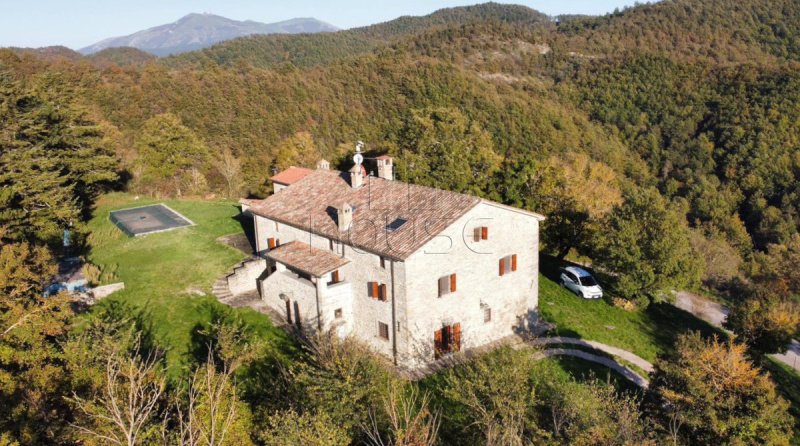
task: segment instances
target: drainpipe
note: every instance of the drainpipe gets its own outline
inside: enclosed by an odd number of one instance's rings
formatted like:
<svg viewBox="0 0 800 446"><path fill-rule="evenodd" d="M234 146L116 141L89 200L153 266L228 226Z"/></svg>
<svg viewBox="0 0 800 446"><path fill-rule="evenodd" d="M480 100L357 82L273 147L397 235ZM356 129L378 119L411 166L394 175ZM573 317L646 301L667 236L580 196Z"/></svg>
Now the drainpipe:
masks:
<svg viewBox="0 0 800 446"><path fill-rule="evenodd" d="M397 328L396 316L395 295L395 277L394 266L395 262L392 260L390 260L391 281L391 285L392 325L393 334L392 339L393 362L396 367L398 363L397 360L397 340L396 340L398 331Z"/></svg>
<svg viewBox="0 0 800 446"><path fill-rule="evenodd" d="M321 335L322 331L322 325L321 312L320 301L321 287L323 283L322 278L317 278L316 289L316 301L317 311L318 329Z"/></svg>

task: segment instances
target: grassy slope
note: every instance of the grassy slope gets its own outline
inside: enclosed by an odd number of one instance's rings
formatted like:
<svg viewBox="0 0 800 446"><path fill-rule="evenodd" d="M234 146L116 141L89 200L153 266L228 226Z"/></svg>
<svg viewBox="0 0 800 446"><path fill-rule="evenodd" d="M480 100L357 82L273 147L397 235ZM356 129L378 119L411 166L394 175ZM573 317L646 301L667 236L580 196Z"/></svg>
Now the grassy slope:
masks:
<svg viewBox="0 0 800 446"><path fill-rule="evenodd" d="M689 330L700 330L704 333L711 334L717 332L713 327L689 314L668 304L655 304L643 311L627 311L610 305L603 300L582 300L542 274L540 278L539 306L543 319L556 324L555 334L562 336L571 336L600 342L628 350L651 362L655 360L659 353L669 352L677 335Z"/></svg>
<svg viewBox="0 0 800 446"><path fill-rule="evenodd" d="M219 303L210 293L212 283L245 256L242 252L216 242L219 236L242 231L239 222L233 218L239 212L234 202L225 201L153 200L135 200L128 194L109 194L101 198L89 227L92 231L90 260L104 270L103 282L125 281L125 289L102 301L98 306L127 305L148 324L156 342L165 349L168 365L178 367L172 373L177 373L191 354L196 330L216 318L231 316L242 319L252 331L285 347L289 346L285 333L273 327L268 318L249 309L234 310ZM193 221L197 226L135 238L128 238L108 220L110 210L149 204L155 202L163 202ZM208 295L200 296L190 290L200 290ZM111 272L117 277L107 277Z"/></svg>

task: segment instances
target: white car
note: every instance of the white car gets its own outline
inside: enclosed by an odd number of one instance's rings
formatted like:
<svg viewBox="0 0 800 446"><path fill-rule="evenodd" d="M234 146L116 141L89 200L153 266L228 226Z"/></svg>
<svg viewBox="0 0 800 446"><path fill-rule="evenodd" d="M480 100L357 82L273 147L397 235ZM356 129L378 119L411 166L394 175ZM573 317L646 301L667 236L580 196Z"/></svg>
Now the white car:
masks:
<svg viewBox="0 0 800 446"><path fill-rule="evenodd" d="M586 299L598 299L603 297L603 293L602 289L592 275L584 269L577 267L566 267L563 271L560 277L562 286L574 292L579 296Z"/></svg>

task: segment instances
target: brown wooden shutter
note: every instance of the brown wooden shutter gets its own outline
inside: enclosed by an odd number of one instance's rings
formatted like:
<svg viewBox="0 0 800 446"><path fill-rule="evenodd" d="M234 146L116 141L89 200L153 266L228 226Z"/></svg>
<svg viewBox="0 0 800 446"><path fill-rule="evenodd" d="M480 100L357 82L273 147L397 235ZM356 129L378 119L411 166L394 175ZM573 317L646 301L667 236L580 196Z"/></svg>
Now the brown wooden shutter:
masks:
<svg viewBox="0 0 800 446"><path fill-rule="evenodd" d="M270 249L274 249L275 247L275 239L273 238L269 238L268 241L268 248Z"/></svg>
<svg viewBox="0 0 800 446"><path fill-rule="evenodd" d="M276 247L280 247L281 245L280 239L276 239L275 243Z"/></svg>
<svg viewBox="0 0 800 446"><path fill-rule="evenodd" d="M488 227L484 226L485 227L481 227L481 239L484 240L488 240Z"/></svg>
<svg viewBox="0 0 800 446"><path fill-rule="evenodd" d="M480 227L476 227L474 230L474 241L477 242L481 240L482 233Z"/></svg>
<svg viewBox="0 0 800 446"><path fill-rule="evenodd" d="M517 255L515 254L514 253L511 257L511 269L512 271L516 271L517 269Z"/></svg>
<svg viewBox="0 0 800 446"><path fill-rule="evenodd" d="M333 283L338 283L340 282L340 278L339 271L337 270L335 271L334 271L332 275L332 279Z"/></svg>
<svg viewBox="0 0 800 446"><path fill-rule="evenodd" d="M371 297L376 298L380 297L379 296L378 292L379 292L378 282L370 282L371 286Z"/></svg>
<svg viewBox="0 0 800 446"><path fill-rule="evenodd" d="M382 283L379 287L379 300L384 301L388 300L387 299L387 285Z"/></svg>
<svg viewBox="0 0 800 446"><path fill-rule="evenodd" d="M460 351L461 345L461 332L460 323L455 323L452 327L452 351L456 352Z"/></svg>
<svg viewBox="0 0 800 446"><path fill-rule="evenodd" d="M499 275L502 276L504 275L505 271L505 258L500 258L499 263Z"/></svg>
<svg viewBox="0 0 800 446"><path fill-rule="evenodd" d="M450 277L449 286L450 284L450 292L455 292L457 288L457 283L456 274L451 274Z"/></svg>
<svg viewBox="0 0 800 446"><path fill-rule="evenodd" d="M435 331L434 336L434 349L435 357L437 360L440 356L443 349L443 331L444 330L440 329Z"/></svg>

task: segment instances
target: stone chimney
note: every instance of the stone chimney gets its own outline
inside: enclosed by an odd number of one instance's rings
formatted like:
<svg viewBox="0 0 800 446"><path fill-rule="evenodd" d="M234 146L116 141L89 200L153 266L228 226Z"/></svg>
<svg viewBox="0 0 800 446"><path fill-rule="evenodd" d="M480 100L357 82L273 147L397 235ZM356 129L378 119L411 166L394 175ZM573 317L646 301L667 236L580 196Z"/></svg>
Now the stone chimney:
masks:
<svg viewBox="0 0 800 446"><path fill-rule="evenodd" d="M352 223L353 212L353 208L348 203L344 203L336 209L336 213L337 225L340 232L349 230Z"/></svg>
<svg viewBox="0 0 800 446"><path fill-rule="evenodd" d="M363 184L364 178L364 174L363 169L361 164L355 164L350 170L350 179L351 187L355 189L360 188Z"/></svg>
<svg viewBox="0 0 800 446"><path fill-rule="evenodd" d="M316 167L319 170L329 170L330 168L330 164L327 160L323 159L322 159L317 162Z"/></svg>
<svg viewBox="0 0 800 446"><path fill-rule="evenodd" d="M393 180L393 158L387 155L383 155L376 159L378 172L378 177L384 179L389 180Z"/></svg>

